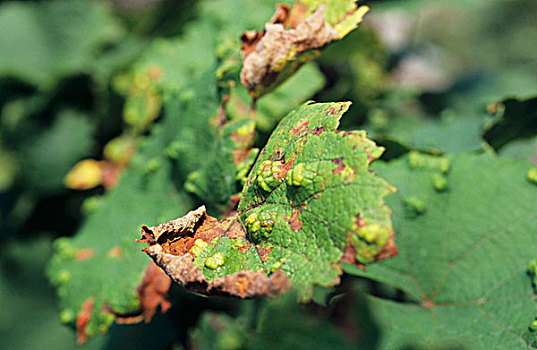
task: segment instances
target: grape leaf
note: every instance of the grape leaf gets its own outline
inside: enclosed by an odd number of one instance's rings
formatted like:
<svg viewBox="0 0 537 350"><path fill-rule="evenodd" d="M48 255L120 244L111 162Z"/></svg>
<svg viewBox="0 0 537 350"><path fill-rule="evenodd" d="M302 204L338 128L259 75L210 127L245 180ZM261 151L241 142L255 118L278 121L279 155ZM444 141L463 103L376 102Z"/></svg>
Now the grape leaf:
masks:
<svg viewBox="0 0 537 350"><path fill-rule="evenodd" d="M517 158L524 158L528 160L534 164L537 164L537 136L529 139L515 140L510 142L504 146L499 150L498 154L502 156Z"/></svg>
<svg viewBox="0 0 537 350"><path fill-rule="evenodd" d="M189 175L184 187L191 192L197 194L204 202L209 203L220 209L224 208L229 205L230 198L234 195L238 193L237 183L245 182L247 173L255 160L259 150L255 148L252 149L253 140L255 133L255 122L251 119L243 119L235 121L228 122L219 129L219 136L215 144L212 152L201 169L193 172Z"/></svg>
<svg viewBox="0 0 537 350"><path fill-rule="evenodd" d="M341 0L323 1L308 0L301 2L296 2L292 9L286 5L278 5L276 12L270 22L266 24L264 32L248 31L241 36L242 43L241 54L243 61L243 67L240 74L242 84L248 89L251 96L257 98L271 91L293 74L305 63L317 57L325 46L342 38L358 26L369 9L367 6L357 6L354 1Z"/></svg>
<svg viewBox="0 0 537 350"><path fill-rule="evenodd" d="M441 168L433 166L446 162L433 162L433 158L421 158L421 163L406 157L389 163L378 164L374 169L397 186L400 192L387 198L387 202L394 212L394 227L398 232L397 243L400 254L397 258L371 266L365 273L349 265L344 266L345 271L378 281L402 290L407 296L407 301L403 303L376 297L370 297L370 304L374 317L386 331L381 337L379 350L415 346L431 348L434 344L473 349L520 349L535 348L535 336L527 329L536 316L535 294L526 271L528 262L535 257L537 242L535 231L537 224L537 187L526 179L527 170L531 165L525 161L500 158L491 153L480 154L463 154L451 157L449 174L444 174L448 185L440 189L434 185Z"/></svg>
<svg viewBox="0 0 537 350"><path fill-rule="evenodd" d="M403 115L390 119L386 125L376 126L374 122L367 125L366 129L371 132L371 137L380 142L398 142L410 149L415 149L434 153L447 152L460 152L476 150L480 148L484 142L481 136L483 126L485 118L479 115L456 115L450 111L446 111L436 118L420 118Z"/></svg>
<svg viewBox="0 0 537 350"><path fill-rule="evenodd" d="M304 299L311 297L313 285L333 285L338 283L341 272L340 260L361 266L396 254L389 210L381 198L393 191L392 187L368 170L369 163L379 157L383 150L367 139L363 131L341 132L336 130L342 115L349 107L349 103L330 103L318 104L306 103L286 117L275 130L253 167L243 191L237 214L231 215L220 221L207 215L203 206L181 218L155 227L142 226L142 240L151 246L145 250L175 281L199 292L250 297L256 295L271 295L287 289L290 283L297 287Z"/></svg>
<svg viewBox="0 0 537 350"><path fill-rule="evenodd" d="M191 204L184 193L178 192L174 177L174 168L179 167L177 177L185 176L202 161L194 159L195 150L201 152L209 147L199 143L205 142L204 136L210 140L214 133L209 126L209 119L218 109L213 69L205 73L198 82L193 82L188 97L170 99L165 106L165 116L161 123L154 125L149 136L141 142L138 153L133 157L130 167L123 175L118 185L99 200L79 232L72 238L61 238L56 244L56 251L51 261L48 272L51 281L56 285L65 322L76 325L80 343L98 332L106 331L115 318L139 315L141 306L145 316L150 317L153 310L144 309L144 295L151 292L140 287L148 284L144 280L148 260L141 253L131 233L144 222L159 222L170 219L172 212L185 211ZM178 165L173 155L186 155L182 164ZM192 140L193 135L198 135L198 140Z"/></svg>
<svg viewBox="0 0 537 350"><path fill-rule="evenodd" d="M184 207L180 197L174 193L173 184L166 178L168 167L162 167L161 171L148 178L137 172L127 172L115 189L108 192L74 238L62 238L55 242L55 254L51 260L48 271L52 283L56 285L62 311L61 316L65 323L76 324L79 342L83 342L88 338L98 333L106 331L117 316L136 315L140 313L139 295L136 290L141 283L148 262L140 255L132 233L143 222L151 221L156 222L165 217L170 217L170 210L174 211Z"/></svg>

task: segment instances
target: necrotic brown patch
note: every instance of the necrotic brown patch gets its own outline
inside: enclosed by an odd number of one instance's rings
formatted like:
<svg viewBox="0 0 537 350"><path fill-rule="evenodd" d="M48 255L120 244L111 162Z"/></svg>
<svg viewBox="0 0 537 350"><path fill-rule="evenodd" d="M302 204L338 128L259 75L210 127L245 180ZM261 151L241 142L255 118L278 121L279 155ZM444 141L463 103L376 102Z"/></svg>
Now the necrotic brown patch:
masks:
<svg viewBox="0 0 537 350"><path fill-rule="evenodd" d="M289 223L293 231L299 231L302 229L302 225L303 223L299 218L300 211L293 211L290 218Z"/></svg>
<svg viewBox="0 0 537 350"><path fill-rule="evenodd" d="M267 260L271 251L272 251L273 247L274 246L263 245L265 246L256 246L256 248L261 259L264 264Z"/></svg>

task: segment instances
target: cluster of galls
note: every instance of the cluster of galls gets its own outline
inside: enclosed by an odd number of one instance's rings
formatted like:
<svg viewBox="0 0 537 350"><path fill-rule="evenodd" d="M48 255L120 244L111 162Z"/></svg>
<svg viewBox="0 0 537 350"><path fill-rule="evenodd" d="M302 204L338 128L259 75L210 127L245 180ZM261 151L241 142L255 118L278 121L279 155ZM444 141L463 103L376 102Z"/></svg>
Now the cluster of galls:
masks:
<svg viewBox="0 0 537 350"><path fill-rule="evenodd" d="M279 185L279 180L274 175L280 172L283 164L281 161L274 161L266 160L261 164L256 173L256 177L257 185L266 192L270 192ZM313 180L316 175L315 171L309 168L303 163L298 163L286 173L285 180L288 186L296 186L294 187L305 186L307 187L313 184Z"/></svg>
<svg viewBox="0 0 537 350"><path fill-rule="evenodd" d="M284 164L280 161L273 161L267 160L262 163L257 171L256 175L257 175L256 179L257 183L263 190L267 192L271 192L278 184L278 180L274 176L274 174L280 172L280 167Z"/></svg>
<svg viewBox="0 0 537 350"><path fill-rule="evenodd" d="M265 212L256 212L252 213L246 218L245 223L248 234L250 239L255 242L258 242L265 238L268 238L273 229L275 220L275 214L271 211L267 211Z"/></svg>
<svg viewBox="0 0 537 350"><path fill-rule="evenodd" d="M392 234L392 230L387 226L380 224L370 224L361 228L357 232L357 237L353 238L353 241L356 245L356 250L358 254L357 259L360 263L367 264L375 261L376 257L382 248L387 242Z"/></svg>

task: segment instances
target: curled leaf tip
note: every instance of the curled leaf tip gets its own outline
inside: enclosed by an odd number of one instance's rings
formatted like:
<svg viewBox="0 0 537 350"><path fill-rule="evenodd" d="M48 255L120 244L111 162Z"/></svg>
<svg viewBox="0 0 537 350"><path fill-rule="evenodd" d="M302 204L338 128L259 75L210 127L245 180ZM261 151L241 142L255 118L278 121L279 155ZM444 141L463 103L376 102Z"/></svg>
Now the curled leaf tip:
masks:
<svg viewBox="0 0 537 350"><path fill-rule="evenodd" d="M305 63L317 57L325 46L344 37L358 25L369 8L365 6L357 7L354 1L345 1L321 3L313 1L296 2L292 9L285 5L278 5L276 12L270 21L266 23L264 32L250 31L246 32L241 36L242 43L241 54L243 61L243 67L240 74L241 82L249 91L252 97L259 97L271 91L299 69Z"/></svg>

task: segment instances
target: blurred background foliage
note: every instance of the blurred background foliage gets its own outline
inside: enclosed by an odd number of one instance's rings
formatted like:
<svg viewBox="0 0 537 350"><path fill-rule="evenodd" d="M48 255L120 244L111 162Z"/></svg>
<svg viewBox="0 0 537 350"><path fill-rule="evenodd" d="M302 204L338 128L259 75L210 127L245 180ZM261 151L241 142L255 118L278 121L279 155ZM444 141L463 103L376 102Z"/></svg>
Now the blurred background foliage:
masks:
<svg viewBox="0 0 537 350"><path fill-rule="evenodd" d="M79 241L106 240L109 231L129 231L134 238L141 223L156 223L181 215L205 199L203 192L184 185L190 173L201 168L217 139L207 128L208 117L219 108L219 95L231 87L225 84L214 91L202 84L209 77L214 84L235 82L226 111L232 120L240 118L248 108L248 96L235 77L240 69L239 36L244 30L259 29L272 15L274 2L234 1L111 0L107 1L74 0L70 1L11 1L0 4L0 212L2 239L0 246L0 338L5 349L75 349L75 333L61 324L59 303L44 271L51 257L54 238L75 236ZM345 128L366 129L374 140L388 148L383 158L388 161L414 149L433 154L493 148L502 156L526 158L537 164L537 122L535 97L537 93L537 2L530 0L491 0L453 1L396 0L368 2L373 7L361 28L327 49L325 53L281 87L259 101L255 146L261 147L278 120L304 100L329 101L353 100L353 105L342 121ZM113 325L108 335L88 341L82 348L208 348L221 349L274 347L273 340L285 331L283 348L308 348L328 343L332 348L375 348L377 329L367 312L363 291L398 296L395 292L362 279L346 277L339 288L319 291L312 305L298 306L291 295L273 301L212 299L192 295L173 285L170 292L173 307L165 315L158 312L151 322L132 325ZM143 270L147 259L129 239L126 251L142 257L134 262ZM99 284L99 266L83 275L89 284ZM182 163L172 182L162 174L176 167ZM215 202L212 213L221 216L226 208ZM126 209L134 220L116 221ZM149 173L151 185L139 185ZM113 277L102 288L113 288ZM91 216L101 205L108 209ZM115 186L103 202L102 195ZM164 147L168 156L160 159Z"/></svg>

